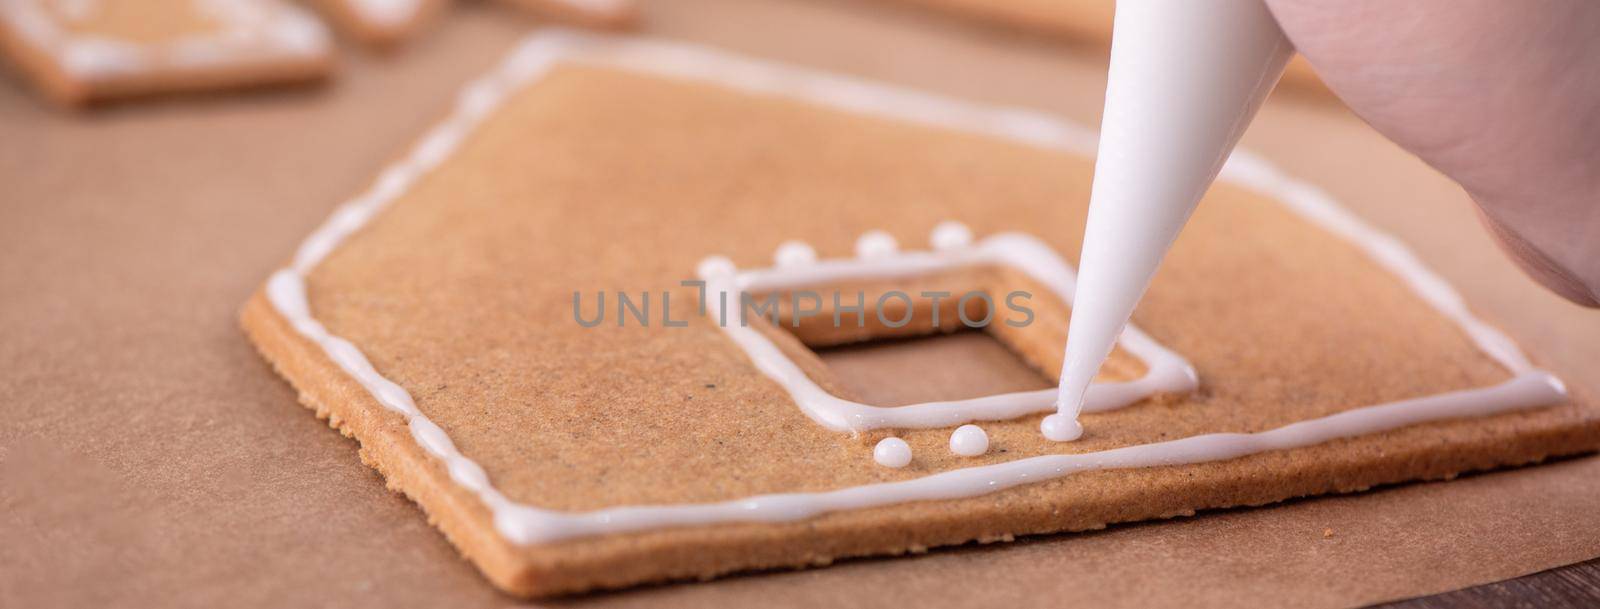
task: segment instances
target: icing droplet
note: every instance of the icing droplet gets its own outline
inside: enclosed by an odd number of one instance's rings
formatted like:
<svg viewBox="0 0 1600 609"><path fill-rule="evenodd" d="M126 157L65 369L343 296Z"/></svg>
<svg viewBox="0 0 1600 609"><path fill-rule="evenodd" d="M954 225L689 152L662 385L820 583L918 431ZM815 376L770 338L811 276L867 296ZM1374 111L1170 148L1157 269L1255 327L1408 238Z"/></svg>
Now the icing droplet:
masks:
<svg viewBox="0 0 1600 609"><path fill-rule="evenodd" d="M950 438L950 448L953 453L964 456L977 456L985 454L988 449L989 439L985 431L977 425L967 424L959 427L953 432Z"/></svg>
<svg viewBox="0 0 1600 609"><path fill-rule="evenodd" d="M483 81L466 88L458 99L458 107L460 112L471 120L477 120L486 115L502 103L505 93L494 81Z"/></svg>
<svg viewBox="0 0 1600 609"><path fill-rule="evenodd" d="M1047 439L1058 442L1073 441L1081 437L1084 429L1079 422L1062 414L1057 413L1046 416L1041 422L1041 431Z"/></svg>
<svg viewBox="0 0 1600 609"><path fill-rule="evenodd" d="M930 236L931 243L935 250L944 251L966 247L972 243L973 236L971 230L964 224L954 221L944 221L935 226Z"/></svg>
<svg viewBox="0 0 1600 609"><path fill-rule="evenodd" d="M421 168L429 168L436 167L444 161L453 153L461 138L461 132L438 130L426 136L413 148L412 158Z"/></svg>
<svg viewBox="0 0 1600 609"><path fill-rule="evenodd" d="M417 172L401 163L386 169L376 180L371 190L374 196L384 200L390 200L402 194L412 184Z"/></svg>
<svg viewBox="0 0 1600 609"><path fill-rule="evenodd" d="M413 417L409 423L409 428L414 439L427 451L437 457L448 460L459 454L450 438L444 430L425 417Z"/></svg>
<svg viewBox="0 0 1600 609"><path fill-rule="evenodd" d="M731 260L725 257L719 256L712 256L704 259L697 265L696 270L698 276L703 279L719 278L731 276L736 272L737 268Z"/></svg>
<svg viewBox="0 0 1600 609"><path fill-rule="evenodd" d="M403 414L409 417L419 414L413 399L408 392L397 384L385 378L381 377L373 380L371 388L373 393L384 407Z"/></svg>
<svg viewBox="0 0 1600 609"><path fill-rule="evenodd" d="M898 245L894 237L882 230L870 230L859 237L855 245L856 255L861 258L878 258L893 254L898 249Z"/></svg>
<svg viewBox="0 0 1600 609"><path fill-rule="evenodd" d="M146 66L145 55L138 47L120 41L95 38L85 38L72 41L61 50L61 61L66 71L75 75L94 76L133 72Z"/></svg>
<svg viewBox="0 0 1600 609"><path fill-rule="evenodd" d="M889 437L878 442L873 451L874 459L881 465L892 468L903 468L912 461L912 451L908 444L903 439L896 437Z"/></svg>
<svg viewBox="0 0 1600 609"><path fill-rule="evenodd" d="M780 244L775 253L774 258L776 265L780 267L792 267L808 265L816 261L817 257L816 251L809 245L803 242L790 240Z"/></svg>
<svg viewBox="0 0 1600 609"><path fill-rule="evenodd" d="M484 470L475 461L464 459L452 459L448 465L448 470L453 480L472 491L479 492L489 487L487 476Z"/></svg>
<svg viewBox="0 0 1600 609"><path fill-rule="evenodd" d="M383 27L400 27L413 17L420 9L422 3L413 0L403 1L379 0L356 0L348 4L363 18L376 23Z"/></svg>
<svg viewBox="0 0 1600 609"><path fill-rule="evenodd" d="M280 46L291 53L308 54L321 52L327 49L330 43L330 35L321 22L306 14L285 12L280 14L279 20L269 33Z"/></svg>

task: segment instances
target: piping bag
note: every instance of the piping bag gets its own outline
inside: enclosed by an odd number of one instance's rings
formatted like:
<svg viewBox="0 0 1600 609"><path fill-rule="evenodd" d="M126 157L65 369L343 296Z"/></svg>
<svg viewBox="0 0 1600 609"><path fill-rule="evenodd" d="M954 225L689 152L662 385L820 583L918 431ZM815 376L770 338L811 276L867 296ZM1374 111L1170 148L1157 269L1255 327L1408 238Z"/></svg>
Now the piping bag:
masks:
<svg viewBox="0 0 1600 609"><path fill-rule="evenodd" d="M1040 429L1049 440L1070 441L1082 435L1078 419L1087 389L1109 354L1167 251L1295 52L1263 0L1117 0L1108 83L1086 227L1055 414L1045 417Z"/></svg>

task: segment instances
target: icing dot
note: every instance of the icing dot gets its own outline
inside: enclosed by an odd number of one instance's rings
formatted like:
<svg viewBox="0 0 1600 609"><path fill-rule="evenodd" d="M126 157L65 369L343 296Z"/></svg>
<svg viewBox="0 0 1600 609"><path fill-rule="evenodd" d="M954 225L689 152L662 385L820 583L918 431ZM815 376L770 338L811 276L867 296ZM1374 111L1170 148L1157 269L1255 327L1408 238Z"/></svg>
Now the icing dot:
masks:
<svg viewBox="0 0 1600 609"><path fill-rule="evenodd" d="M930 236L930 240L935 250L949 250L961 248L971 244L973 236L971 230L965 225L959 222L951 221L944 221L935 226Z"/></svg>
<svg viewBox="0 0 1600 609"><path fill-rule="evenodd" d="M870 230L859 237L855 245L856 255L861 258L877 258L892 254L899 248L893 236L881 230Z"/></svg>
<svg viewBox="0 0 1600 609"><path fill-rule="evenodd" d="M397 197L409 187L416 175L415 171L397 164L384 171L376 180L372 189L373 195L381 199L386 200Z"/></svg>
<svg viewBox="0 0 1600 609"><path fill-rule="evenodd" d="M307 15L296 13L283 13L275 28L270 33L277 43L287 50L294 53L309 54L322 51L329 45L329 34L321 22Z"/></svg>
<svg viewBox="0 0 1600 609"><path fill-rule="evenodd" d="M1059 413L1046 416L1041 422L1041 431L1047 439L1058 442L1075 440L1082 436L1083 428L1079 422Z"/></svg>
<svg viewBox="0 0 1600 609"><path fill-rule="evenodd" d="M730 259L722 256L712 256L704 259L697 265L696 270L698 276L705 279L725 277L733 275L736 271L736 267Z"/></svg>
<svg viewBox="0 0 1600 609"><path fill-rule="evenodd" d="M798 241L786 241L777 248L774 257L776 265L780 267L791 267L808 265L816 261L817 255L814 249L806 243Z"/></svg>
<svg viewBox="0 0 1600 609"><path fill-rule="evenodd" d="M463 114L475 120L487 114L502 102L505 93L491 81L481 81L465 89L458 99L458 106Z"/></svg>
<svg viewBox="0 0 1600 609"><path fill-rule="evenodd" d="M515 505L494 510L494 520L496 528L507 538L516 543L530 543L537 540L546 539L556 532L548 519L535 510L522 506Z"/></svg>
<svg viewBox="0 0 1600 609"><path fill-rule="evenodd" d="M910 447L903 439L896 437L889 437L878 442L873 451L874 459L881 465L892 468L903 468L912 461L912 452Z"/></svg>
<svg viewBox="0 0 1600 609"><path fill-rule="evenodd" d="M61 61L68 72L79 75L96 76L134 71L144 66L143 56L139 48L118 41L97 39L78 39L62 49Z"/></svg>
<svg viewBox="0 0 1600 609"><path fill-rule="evenodd" d="M476 463L468 459L452 459L447 467L452 479L468 489L477 492L489 487L486 472Z"/></svg>
<svg viewBox="0 0 1600 609"><path fill-rule="evenodd" d="M461 138L460 131L439 129L419 141L412 151L412 159L422 167L434 167L446 160L453 152Z"/></svg>
<svg viewBox="0 0 1600 609"><path fill-rule="evenodd" d="M959 427L952 433L949 444L952 452L964 456L978 456L987 452L989 443L988 437L985 431L977 425L967 424Z"/></svg>

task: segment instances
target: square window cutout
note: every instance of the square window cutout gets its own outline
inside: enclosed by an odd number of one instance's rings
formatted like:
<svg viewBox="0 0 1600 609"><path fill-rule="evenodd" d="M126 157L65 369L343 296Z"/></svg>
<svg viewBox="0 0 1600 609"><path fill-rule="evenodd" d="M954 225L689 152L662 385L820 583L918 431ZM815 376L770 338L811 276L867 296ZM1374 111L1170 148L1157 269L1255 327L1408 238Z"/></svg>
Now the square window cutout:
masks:
<svg viewBox="0 0 1600 609"><path fill-rule="evenodd" d="M937 401L953 401L990 395L1048 390L1055 386L1053 379L1025 361L1004 343L988 333L976 330L958 330L953 332L906 338L880 339L832 347L813 347L817 355L840 386L863 402L890 407Z"/></svg>
<svg viewBox="0 0 1600 609"><path fill-rule="evenodd" d="M931 251L900 251L892 237L880 231L867 232L858 241L854 258L820 259L806 243L788 242L778 247L773 268L738 269L727 259L716 255L701 262L697 273L706 283L710 316L764 374L784 388L808 417L831 430L856 432L880 428L940 428L976 421L1006 420L1055 409L1055 370L1059 370L1076 274L1063 258L1041 240L1023 233L1000 233L974 242L965 226L948 221L934 228ZM1011 368L1030 367L1044 386L1029 386L1021 376L1021 386L993 385L992 393L935 398L919 389L912 404L891 397L880 403L858 401L827 391L772 339L773 326L782 327L808 348L825 350L847 345L981 329L1027 364L1013 363ZM1186 393L1194 390L1198 383L1192 365L1130 324L1121 336L1107 372L1090 387L1085 412L1113 410L1161 393ZM873 400L893 395L893 388L850 388L857 371L847 371L832 384ZM976 337L946 338L896 348L977 348ZM862 362L862 351L852 354L826 353L821 360ZM880 351L873 359L891 356Z"/></svg>

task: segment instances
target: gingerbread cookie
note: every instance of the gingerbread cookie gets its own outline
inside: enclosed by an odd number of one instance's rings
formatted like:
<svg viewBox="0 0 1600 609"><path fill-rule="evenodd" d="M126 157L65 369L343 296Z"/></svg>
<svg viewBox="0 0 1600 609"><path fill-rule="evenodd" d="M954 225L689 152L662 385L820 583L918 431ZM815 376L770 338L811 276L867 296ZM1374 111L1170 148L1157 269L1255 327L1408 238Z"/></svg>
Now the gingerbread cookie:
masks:
<svg viewBox="0 0 1600 609"><path fill-rule="evenodd" d="M317 414L360 442L360 456L409 497L496 586L517 595L538 596L880 555L1176 516L1537 461L1600 447L1600 412L1533 364L1402 246L1341 209L1322 192L1241 151L1228 165L1151 286L1105 375L1092 388L1083 439L1051 443L1038 430L1054 389L896 405L859 401L811 349L958 325L989 333L1049 377L1063 345L1090 178L1094 133L1049 116L975 105L670 43L555 32L532 36L490 74L465 88L454 112L316 230L245 306L241 320L252 341Z"/></svg>
<svg viewBox="0 0 1600 609"><path fill-rule="evenodd" d="M418 32L448 5L449 0L316 0L315 5L335 26L340 32L365 44L382 49L391 48Z"/></svg>
<svg viewBox="0 0 1600 609"><path fill-rule="evenodd" d="M535 15L549 18L562 22L590 28L612 30L632 28L638 22L639 14L637 3L633 0L500 0L505 4L528 12Z"/></svg>
<svg viewBox="0 0 1600 609"><path fill-rule="evenodd" d="M975 0L895 0L902 2L926 7L976 21L991 23L1066 39L1109 50L1112 33L1112 24L1115 11L1115 0L1005 0L1001 1ZM1288 64L1281 82L1292 88L1305 91L1327 92L1327 88L1304 57L1296 55Z"/></svg>
<svg viewBox="0 0 1600 609"><path fill-rule="evenodd" d="M316 80L328 74L332 66L330 42L322 25L298 6L275 0L0 0L0 46L13 64L51 98L69 106L91 101L161 93L204 90Z"/></svg>

